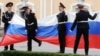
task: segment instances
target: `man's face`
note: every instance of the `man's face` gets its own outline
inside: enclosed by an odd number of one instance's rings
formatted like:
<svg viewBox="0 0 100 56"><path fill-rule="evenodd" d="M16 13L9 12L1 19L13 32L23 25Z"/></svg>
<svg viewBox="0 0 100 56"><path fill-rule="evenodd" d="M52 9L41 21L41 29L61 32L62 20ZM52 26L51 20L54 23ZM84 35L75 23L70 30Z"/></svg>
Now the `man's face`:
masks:
<svg viewBox="0 0 100 56"><path fill-rule="evenodd" d="M78 6L79 10L84 10L84 6L79 6L79 8Z"/></svg>
<svg viewBox="0 0 100 56"><path fill-rule="evenodd" d="M12 9L12 7L7 7L8 11L11 11Z"/></svg>
<svg viewBox="0 0 100 56"><path fill-rule="evenodd" d="M64 8L59 6L59 11L64 11Z"/></svg>
<svg viewBox="0 0 100 56"><path fill-rule="evenodd" d="M28 7L28 9L27 8L26 12L28 15L31 11Z"/></svg>

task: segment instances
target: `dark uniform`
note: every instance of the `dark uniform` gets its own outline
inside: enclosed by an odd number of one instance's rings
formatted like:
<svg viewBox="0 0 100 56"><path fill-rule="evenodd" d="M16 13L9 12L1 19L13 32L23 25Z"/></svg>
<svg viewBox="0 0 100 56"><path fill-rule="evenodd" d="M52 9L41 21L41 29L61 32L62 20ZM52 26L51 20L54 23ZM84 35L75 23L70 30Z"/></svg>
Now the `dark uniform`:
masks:
<svg viewBox="0 0 100 56"><path fill-rule="evenodd" d="M76 54L77 49L80 39L83 33L85 44L85 54L88 55L89 43L89 29L88 18L92 19L93 20L96 18L97 14L96 14L92 17L89 13L89 12L84 10L80 10L76 15L76 18L71 28L71 30L75 30L74 29L77 24L77 31L76 38L74 46L74 53ZM81 7L83 6L79 7L79 8L83 8Z"/></svg>
<svg viewBox="0 0 100 56"><path fill-rule="evenodd" d="M58 14L57 16L58 20L58 33L59 37L60 49L60 53L64 53L65 51L65 47L66 43L65 45L66 38L65 40L66 34L66 23L62 23L64 22L67 22L68 19L67 16L64 11L63 12Z"/></svg>
<svg viewBox="0 0 100 56"><path fill-rule="evenodd" d="M2 21L4 24L4 32L5 34L9 25L9 23L7 22L11 21L12 18L14 14L14 12L10 12L6 11L7 12L3 13ZM8 3L7 3L6 7L7 7L11 6L12 8L13 4L14 3L10 2ZM10 45L10 50L14 50L14 45L12 45L14 44ZM5 50L8 50L8 46L5 46Z"/></svg>
<svg viewBox="0 0 100 56"><path fill-rule="evenodd" d="M27 42L28 46L28 51L32 51L32 39L38 43L40 47L41 45L41 41L36 38L35 39L37 27L37 21L34 13L30 13L28 14L24 14L25 23L27 31L28 39L28 44Z"/></svg>

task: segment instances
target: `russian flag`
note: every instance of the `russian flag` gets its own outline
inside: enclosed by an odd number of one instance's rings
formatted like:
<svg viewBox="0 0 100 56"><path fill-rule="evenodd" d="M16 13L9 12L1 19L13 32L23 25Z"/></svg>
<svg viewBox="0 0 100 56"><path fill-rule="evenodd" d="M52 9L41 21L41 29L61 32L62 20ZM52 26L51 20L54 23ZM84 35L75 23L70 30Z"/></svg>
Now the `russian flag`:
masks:
<svg viewBox="0 0 100 56"><path fill-rule="evenodd" d="M5 33L0 43L0 46L3 46L11 44L18 43L25 41L27 41L27 33L25 27L25 23L24 19L23 19L19 16L15 14L13 17L13 18L10 23L8 30L7 29L6 35ZM37 20L38 22L38 26L37 35L36 37L41 40L45 42L51 43L52 44L59 45L58 36L57 26L58 22L57 20L56 13L55 15L49 16L45 18L42 18ZM100 15L98 12L98 15L94 21L89 20L89 24L90 28L89 33L89 47L92 48L100 48L100 27L99 23L100 25ZM75 18L75 13L69 12L65 13L68 15L68 22L66 24L67 28L66 35L66 47L74 48L72 47L74 47L74 43L76 35L76 29L72 32L69 31L72 25ZM84 48L84 42L83 35L82 37L79 44L79 48Z"/></svg>

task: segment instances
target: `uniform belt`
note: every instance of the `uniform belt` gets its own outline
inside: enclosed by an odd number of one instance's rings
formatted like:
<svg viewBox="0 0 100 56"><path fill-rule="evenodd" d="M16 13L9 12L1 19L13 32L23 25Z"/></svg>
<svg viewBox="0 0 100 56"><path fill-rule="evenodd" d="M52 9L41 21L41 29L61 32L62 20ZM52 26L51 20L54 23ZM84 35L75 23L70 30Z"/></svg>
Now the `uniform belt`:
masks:
<svg viewBox="0 0 100 56"><path fill-rule="evenodd" d="M64 24L68 22L66 22L58 22L58 24Z"/></svg>
<svg viewBox="0 0 100 56"><path fill-rule="evenodd" d="M76 23L87 23L89 21L79 21Z"/></svg>
<svg viewBox="0 0 100 56"><path fill-rule="evenodd" d="M32 23L26 25L31 26L35 23L32 22Z"/></svg>

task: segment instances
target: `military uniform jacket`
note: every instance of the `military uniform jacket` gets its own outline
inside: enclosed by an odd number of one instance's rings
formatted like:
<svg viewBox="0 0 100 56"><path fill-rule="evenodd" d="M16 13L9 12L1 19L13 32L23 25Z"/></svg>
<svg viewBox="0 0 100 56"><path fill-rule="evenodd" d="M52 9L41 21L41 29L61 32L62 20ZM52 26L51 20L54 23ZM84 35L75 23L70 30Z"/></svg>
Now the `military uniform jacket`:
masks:
<svg viewBox="0 0 100 56"><path fill-rule="evenodd" d="M57 16L58 22L58 30L66 30L66 23L61 23L63 22L67 22L68 18L64 11L63 12L58 14Z"/></svg>
<svg viewBox="0 0 100 56"><path fill-rule="evenodd" d="M76 14L76 18L71 28L72 31L75 27L77 24L77 29L89 29L88 18L89 18L93 20L96 18L97 14L96 14L93 16L90 15L88 11L80 10L82 11L80 11Z"/></svg>
<svg viewBox="0 0 100 56"><path fill-rule="evenodd" d="M7 28L9 24L8 22L11 21L12 18L14 14L14 12L10 12L10 14L8 11L4 13L3 12L2 21L5 25L4 24L4 28Z"/></svg>
<svg viewBox="0 0 100 56"><path fill-rule="evenodd" d="M25 15L26 17L25 21L26 29L33 30L37 29L37 21L34 13L29 13L31 14L27 14Z"/></svg>

